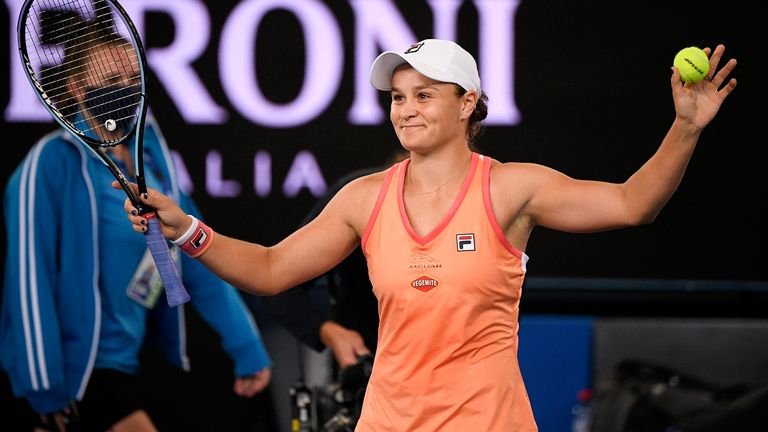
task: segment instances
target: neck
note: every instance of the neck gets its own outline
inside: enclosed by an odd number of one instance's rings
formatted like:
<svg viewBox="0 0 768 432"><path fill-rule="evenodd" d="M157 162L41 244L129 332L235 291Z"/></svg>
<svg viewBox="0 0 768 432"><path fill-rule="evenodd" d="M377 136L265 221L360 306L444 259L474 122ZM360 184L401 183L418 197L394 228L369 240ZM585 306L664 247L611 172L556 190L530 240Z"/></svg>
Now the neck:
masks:
<svg viewBox="0 0 768 432"><path fill-rule="evenodd" d="M453 155L442 158L429 157L429 158L412 157L408 167L406 178L406 190L412 195L434 194L447 189L461 182L465 177L471 162L472 154L468 149L466 151Z"/></svg>
<svg viewBox="0 0 768 432"><path fill-rule="evenodd" d="M129 149L124 145L115 145L117 146L110 147L108 151L112 154L114 158L119 160L123 162L127 171L129 171L125 174L131 177L134 177L132 155Z"/></svg>

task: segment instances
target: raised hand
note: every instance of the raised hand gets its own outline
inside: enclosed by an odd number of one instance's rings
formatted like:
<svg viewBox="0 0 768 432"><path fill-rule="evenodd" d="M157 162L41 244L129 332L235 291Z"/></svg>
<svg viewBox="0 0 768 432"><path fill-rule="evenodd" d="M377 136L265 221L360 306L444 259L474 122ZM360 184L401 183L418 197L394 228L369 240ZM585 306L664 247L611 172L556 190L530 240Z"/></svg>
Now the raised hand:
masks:
<svg viewBox="0 0 768 432"><path fill-rule="evenodd" d="M737 63L736 59L730 59L718 70L725 48L724 44L718 44L713 53L709 46L703 49L709 58L709 71L705 79L694 83L685 83L681 80L679 71L673 66L673 73L671 79L672 92L677 119L699 129L703 129L715 116L724 100L734 89L737 83L735 78L728 78Z"/></svg>

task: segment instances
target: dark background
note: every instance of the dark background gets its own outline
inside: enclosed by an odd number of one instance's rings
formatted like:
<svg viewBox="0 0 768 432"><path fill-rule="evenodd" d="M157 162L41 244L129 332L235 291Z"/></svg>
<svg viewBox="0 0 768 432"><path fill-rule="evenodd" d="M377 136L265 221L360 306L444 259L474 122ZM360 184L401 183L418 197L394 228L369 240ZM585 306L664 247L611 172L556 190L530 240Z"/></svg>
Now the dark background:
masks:
<svg viewBox="0 0 768 432"><path fill-rule="evenodd" d="M478 145L480 151L501 161L539 162L578 178L623 182L653 154L674 118L669 77L673 57L681 47L726 45L726 58L737 57L739 64L734 73L740 84L704 132L680 188L653 224L606 233L568 234L537 228L526 251L530 258L522 312L596 313L600 315L716 315L765 317L768 268L764 262L768 228L764 223L768 190L764 175L764 107L763 64L758 45L759 14L755 2L733 2L712 6L703 3L597 2L522 0L515 16L515 97L523 119L513 127L488 127ZM171 147L183 156L196 188L193 196L211 226L221 233L272 245L294 230L316 199L306 189L292 200L276 192L261 199L252 190L253 156L261 149L273 155L274 189L278 191L296 152L310 149L318 160L328 185L355 168L377 165L398 147L391 125L352 126L346 118L353 96L354 16L348 2L326 2L341 26L346 51L343 82L334 101L322 115L302 127L275 130L252 124L229 105L218 82L217 43L221 25L237 2L205 2L214 20L209 49L195 67L218 103L228 109L230 120L225 126L187 125L150 71L150 94L153 110ZM274 11L265 17L255 42L260 87L273 102L289 102L300 90L304 45L297 20L285 11ZM4 181L38 137L54 128L53 123L13 124L1 122L4 152L0 162L0 181ZM201 180L206 152L216 148L224 157L226 177L241 179L245 193L237 199L210 198ZM209 348L216 335L208 332L190 309L192 365L205 365L211 373L197 376L202 381L218 370L225 376L229 363ZM0 106L7 104L9 63L17 61L16 53L10 53L8 38L15 36L15 18L0 6ZM425 2L404 1L395 3L420 40L432 36L430 9ZM477 13L472 2L464 2L459 19L458 41L472 53L477 54ZM146 48L167 44L174 34L170 21L160 14L146 16ZM258 299L249 299L264 329L271 325L269 313L260 310Z"/></svg>
<svg viewBox="0 0 768 432"><path fill-rule="evenodd" d="M681 187L653 225L604 233L572 235L537 229L526 252L530 255L529 277L767 281L768 267L759 265L767 228L763 223L768 188L762 178L758 114L762 114L761 68L756 65L756 10L747 4L732 4L717 11L675 3L658 5L618 2L522 1L516 15L515 67L516 99L522 118L518 126L488 128L480 141L479 150L502 161L523 161L545 164L574 177L622 182L656 151L674 116L669 84L670 65L676 52L684 46L727 44L726 56L740 60L734 75L741 82L712 124L705 130ZM343 82L335 100L323 114L305 126L286 129L262 128L241 117L229 104L218 83L216 48L221 25L234 6L229 2L206 4L214 20L208 51L194 66L217 102L228 109L230 121L222 126L186 124L150 70L150 94L153 111L172 147L182 155L196 188L193 196L212 225L220 232L271 245L292 231L316 199L306 189L290 200L277 191L262 199L252 191L253 158L258 150L267 150L273 158L274 189L278 190L296 153L307 148L315 154L328 184L355 168L379 164L398 146L389 122L374 126L351 126L346 117L352 100L354 17L346 2L328 2L342 30L347 51ZM262 22L256 42L259 86L273 102L291 101L299 91L304 63L302 35L297 21L290 13L280 10L269 13ZM1 124L6 149L0 165L0 178L6 179L38 136L54 128L53 123ZM205 155L212 148L222 153L225 177L239 179L244 193L237 199L207 197L202 179ZM431 14L423 2L397 2L398 7L419 38L431 37ZM146 49L166 45L173 36L171 21L162 14L146 16ZM477 12L470 1L460 11L458 39L470 52L477 53ZM0 8L0 58L17 61L16 54L7 52L15 20ZM8 62L0 70L0 105L4 106L8 96Z"/></svg>

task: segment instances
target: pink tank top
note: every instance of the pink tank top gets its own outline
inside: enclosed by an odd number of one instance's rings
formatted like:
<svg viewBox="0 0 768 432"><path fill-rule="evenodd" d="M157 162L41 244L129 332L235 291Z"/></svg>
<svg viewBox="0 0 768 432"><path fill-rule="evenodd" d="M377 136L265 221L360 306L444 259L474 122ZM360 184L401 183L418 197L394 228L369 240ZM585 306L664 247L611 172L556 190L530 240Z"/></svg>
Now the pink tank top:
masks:
<svg viewBox="0 0 768 432"><path fill-rule="evenodd" d="M422 238L412 229L403 204L403 185L409 160L402 161L389 169L362 240L374 293L378 299L380 320L377 351L357 430L362 432L509 431L533 431L537 428L517 360L518 311L527 257L508 242L492 211L489 192L490 158L473 153L468 174L452 207L433 231Z"/></svg>

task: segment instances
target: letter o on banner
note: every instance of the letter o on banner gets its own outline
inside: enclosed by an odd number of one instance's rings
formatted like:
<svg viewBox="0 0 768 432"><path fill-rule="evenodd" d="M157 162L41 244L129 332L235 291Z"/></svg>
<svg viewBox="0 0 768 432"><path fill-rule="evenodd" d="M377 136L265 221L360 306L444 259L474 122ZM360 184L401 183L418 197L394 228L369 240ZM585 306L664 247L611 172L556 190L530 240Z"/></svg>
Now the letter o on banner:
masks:
<svg viewBox="0 0 768 432"><path fill-rule="evenodd" d="M219 66L223 88L233 105L242 115L255 123L266 126L287 128L304 124L315 118L331 104L338 90L343 73L344 49L340 29L332 13L323 3L313 0L248 0L240 3L232 11L223 29L220 44ZM306 57L304 79L299 95L291 102L277 105L265 98L259 87L255 67L255 40L258 27L265 14L274 9L287 10L295 15L303 29Z"/></svg>

